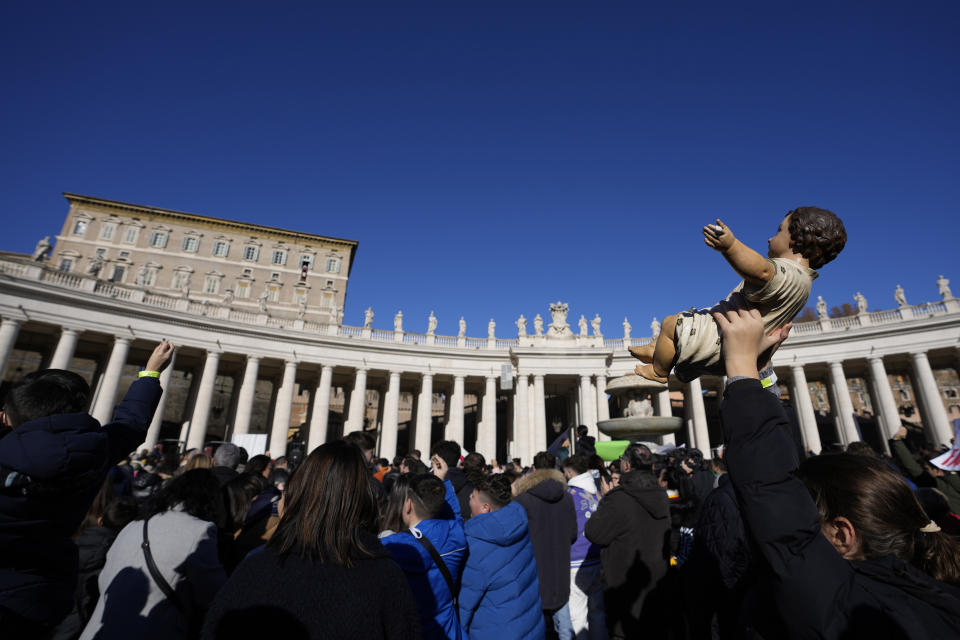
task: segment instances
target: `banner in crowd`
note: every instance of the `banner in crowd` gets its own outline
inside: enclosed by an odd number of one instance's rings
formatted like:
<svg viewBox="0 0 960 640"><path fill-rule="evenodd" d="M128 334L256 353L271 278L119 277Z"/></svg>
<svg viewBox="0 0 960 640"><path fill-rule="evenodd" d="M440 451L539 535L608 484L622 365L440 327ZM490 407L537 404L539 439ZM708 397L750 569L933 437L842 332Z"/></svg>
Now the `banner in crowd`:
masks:
<svg viewBox="0 0 960 640"><path fill-rule="evenodd" d="M960 418L953 420L954 436L953 448L949 451L931 460L930 463L946 471L960 471Z"/></svg>

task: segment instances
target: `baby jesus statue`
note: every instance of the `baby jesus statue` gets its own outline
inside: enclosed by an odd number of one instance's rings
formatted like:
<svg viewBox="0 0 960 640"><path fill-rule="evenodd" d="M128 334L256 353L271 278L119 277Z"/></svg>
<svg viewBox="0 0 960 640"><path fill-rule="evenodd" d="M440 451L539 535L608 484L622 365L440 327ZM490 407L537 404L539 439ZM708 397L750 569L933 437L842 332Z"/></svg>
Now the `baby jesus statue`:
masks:
<svg viewBox="0 0 960 640"><path fill-rule="evenodd" d="M767 259L741 242L720 219L702 229L705 243L722 254L730 265L744 280L733 292L742 292L761 312L767 333L786 325L805 306L818 269L836 258L845 245L846 234L842 221L832 212L815 207L800 207L788 213L780 224L776 234L768 240ZM629 347L630 354L645 363L636 367L635 372L642 377L659 382L666 382L672 368L679 381L688 382L704 374L723 375L722 340L710 309L693 309L664 318L658 338L646 346Z"/></svg>

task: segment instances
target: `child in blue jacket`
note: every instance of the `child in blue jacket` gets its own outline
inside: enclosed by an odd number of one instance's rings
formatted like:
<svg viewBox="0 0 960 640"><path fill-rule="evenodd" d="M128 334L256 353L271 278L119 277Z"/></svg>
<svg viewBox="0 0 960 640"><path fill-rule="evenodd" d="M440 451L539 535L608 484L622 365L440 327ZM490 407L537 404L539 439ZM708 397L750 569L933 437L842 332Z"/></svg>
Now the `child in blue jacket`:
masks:
<svg viewBox="0 0 960 640"><path fill-rule="evenodd" d="M422 636L427 640L467 640L458 617L455 598L440 569L421 539L427 539L440 556L457 588L467 552L467 546L458 498L450 481L445 480L447 465L443 459L435 455L432 460L435 474L403 474L395 480L388 503L388 514L399 509L400 521L387 526L402 526L404 530L382 538L382 542L404 572L416 600L420 617Z"/></svg>
<svg viewBox="0 0 960 640"><path fill-rule="evenodd" d="M471 640L503 639L507 629L511 639L543 639L546 630L541 608L536 563L525 509L518 503L511 501L510 479L501 474L483 478L475 487L470 497L471 517L464 526L470 552L463 573L460 600L461 620Z"/></svg>

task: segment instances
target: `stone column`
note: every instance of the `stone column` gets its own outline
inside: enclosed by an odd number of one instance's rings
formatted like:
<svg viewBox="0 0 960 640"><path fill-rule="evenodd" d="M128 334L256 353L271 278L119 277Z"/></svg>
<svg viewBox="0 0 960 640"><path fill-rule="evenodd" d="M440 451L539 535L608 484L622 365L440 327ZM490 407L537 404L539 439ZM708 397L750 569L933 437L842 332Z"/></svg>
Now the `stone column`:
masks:
<svg viewBox="0 0 960 640"><path fill-rule="evenodd" d="M482 420L478 426L478 433L476 450L485 456L488 461L496 456L496 431L497 427L496 418L497 378L493 376L486 376L485 381L485 388L482 400Z"/></svg>
<svg viewBox="0 0 960 640"><path fill-rule="evenodd" d="M593 404L595 393L592 387L590 375L580 375L580 409L582 424L587 426L589 434L596 438L597 432L595 416L593 408Z"/></svg>
<svg viewBox="0 0 960 640"><path fill-rule="evenodd" d="M277 396L277 400L273 416L270 439L268 448L273 458L285 456L291 416L293 397L296 385L296 374L297 362L290 360L285 360L282 381Z"/></svg>
<svg viewBox="0 0 960 640"><path fill-rule="evenodd" d="M898 410L881 356L869 356L868 360L872 385L878 406L877 409L886 438L892 438L899 428L901 423Z"/></svg>
<svg viewBox="0 0 960 640"><path fill-rule="evenodd" d="M170 389L170 382L174 368L176 353L174 350L167 367L161 374L159 380L163 392L161 396L148 429L144 442L138 447L137 451L144 449L152 450L157 444L160 430L162 426L164 412Z"/></svg>
<svg viewBox="0 0 960 640"><path fill-rule="evenodd" d="M80 331L69 327L63 327L56 348L49 364L49 368L54 369L69 369L78 341Z"/></svg>
<svg viewBox="0 0 960 640"><path fill-rule="evenodd" d="M307 448L308 454L316 448L325 443L327 437L333 366L326 365L321 368L321 375L311 397L312 411L309 429Z"/></svg>
<svg viewBox="0 0 960 640"><path fill-rule="evenodd" d="M515 445L516 455L525 464L531 464L533 455L531 451L531 429L529 417L529 404L528 395L529 383L528 376L518 374L516 378L515 399L515 412L513 438Z"/></svg>
<svg viewBox="0 0 960 640"><path fill-rule="evenodd" d="M596 413L598 422L610 419L609 410L609 402L605 391L606 385L606 375L597 375L595 387L596 393ZM599 441L607 441L611 440L610 436L600 432L599 437Z"/></svg>
<svg viewBox="0 0 960 640"><path fill-rule="evenodd" d="M807 448L817 454L822 450L822 446L817 425L816 416L810 396L808 384L802 364L791 364L791 389L798 418L804 437L804 441Z"/></svg>
<svg viewBox="0 0 960 640"><path fill-rule="evenodd" d="M124 366L126 362L131 342L130 338L117 336L114 343L100 387L95 406L90 414L102 424L109 422L112 416L117 393Z"/></svg>
<svg viewBox="0 0 960 640"><path fill-rule="evenodd" d="M668 389L666 388L656 394L656 415L669 417L673 415L672 410L672 405ZM668 445L666 444L675 445L675 435L672 433L661 436L661 444Z"/></svg>
<svg viewBox="0 0 960 640"><path fill-rule="evenodd" d="M383 415L381 439L380 456L391 461L396 456L398 435L399 418L398 414L399 410L400 386L401 372L395 371L390 371L388 389L385 397Z"/></svg>
<svg viewBox="0 0 960 640"><path fill-rule="evenodd" d="M695 446L703 452L704 457L708 459L712 457L712 453L700 379L696 378L687 384L687 396L686 401L690 403L691 417L693 424L693 432L695 440Z"/></svg>
<svg viewBox="0 0 960 640"><path fill-rule="evenodd" d="M545 404L544 375L534 375L534 410L535 414L534 433L535 453L546 450L547 446Z"/></svg>
<svg viewBox="0 0 960 640"><path fill-rule="evenodd" d="M253 409L260 357L248 354L242 381L238 393L237 410L234 423L233 434L249 434L250 425Z"/></svg>
<svg viewBox="0 0 960 640"><path fill-rule="evenodd" d="M453 392L451 397L450 412L448 423L446 429L446 439L454 441L463 447L464 429L465 376L461 375L455 375Z"/></svg>
<svg viewBox="0 0 960 640"><path fill-rule="evenodd" d="M21 321L17 319L9 317L3 317L0 326L0 378L4 372L6 364L14 348L19 332Z"/></svg>
<svg viewBox="0 0 960 640"><path fill-rule="evenodd" d="M195 369L184 372L190 376L186 402L181 412L181 429L178 436L178 446L182 445L185 450L187 439L189 432L200 383L200 376Z"/></svg>
<svg viewBox="0 0 960 640"><path fill-rule="evenodd" d="M216 351L208 350L199 385L186 445L187 450L194 448L201 449L204 445L207 429L209 414L211 408L218 368L220 353Z"/></svg>
<svg viewBox="0 0 960 640"><path fill-rule="evenodd" d="M925 352L911 352L911 361L916 382L916 389L924 411L924 417L929 434L937 445L944 444L949 446L953 433L945 408L941 399L937 383Z"/></svg>
<svg viewBox="0 0 960 640"><path fill-rule="evenodd" d="M840 425L843 431L844 445L861 439L860 438L855 420L853 407L842 363L838 361L829 362L829 371L830 379L837 405L834 409L834 414L838 416Z"/></svg>
<svg viewBox="0 0 960 640"><path fill-rule="evenodd" d="M424 373L422 376L420 398L418 405L414 438L414 448L420 450L423 456L429 457L431 445L433 390L433 373Z"/></svg>
<svg viewBox="0 0 960 640"><path fill-rule="evenodd" d="M366 407L366 393L367 369L363 368L357 368L354 387L351 393L348 414L344 427L344 435L351 432L363 430L364 426L364 418Z"/></svg>

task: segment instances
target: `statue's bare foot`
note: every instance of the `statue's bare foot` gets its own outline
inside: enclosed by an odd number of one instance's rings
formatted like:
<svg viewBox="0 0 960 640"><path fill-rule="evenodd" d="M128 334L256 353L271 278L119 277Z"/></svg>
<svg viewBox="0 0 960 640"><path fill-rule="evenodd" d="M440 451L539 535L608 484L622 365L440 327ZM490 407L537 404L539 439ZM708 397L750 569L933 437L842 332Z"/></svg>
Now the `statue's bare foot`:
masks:
<svg viewBox="0 0 960 640"><path fill-rule="evenodd" d="M636 365L634 372L638 375L647 379L661 383L668 383L668 376L662 376L657 373L653 364Z"/></svg>
<svg viewBox="0 0 960 640"><path fill-rule="evenodd" d="M655 341L651 341L649 344L641 346L632 346L628 347L629 353L634 357L645 363L652 363L653 361L655 346Z"/></svg>

